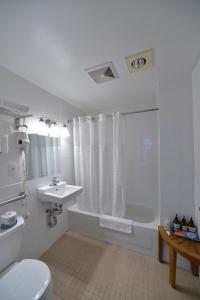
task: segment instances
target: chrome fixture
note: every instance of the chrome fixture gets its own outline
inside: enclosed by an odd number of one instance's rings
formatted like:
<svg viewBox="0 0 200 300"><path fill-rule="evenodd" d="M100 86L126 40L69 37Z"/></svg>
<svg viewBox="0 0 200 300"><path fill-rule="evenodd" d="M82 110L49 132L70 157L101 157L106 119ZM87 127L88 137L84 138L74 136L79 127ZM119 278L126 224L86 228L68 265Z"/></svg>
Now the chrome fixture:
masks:
<svg viewBox="0 0 200 300"><path fill-rule="evenodd" d="M56 126L57 124L55 120L54 119L51 123L51 125L52 125Z"/></svg>
<svg viewBox="0 0 200 300"><path fill-rule="evenodd" d="M61 180L57 179L58 178L54 176L52 179L52 182L48 185L52 186L56 186L60 181Z"/></svg>
<svg viewBox="0 0 200 300"><path fill-rule="evenodd" d="M54 206L54 211L55 215L60 215L62 212L62 204L57 204L57 202Z"/></svg>
<svg viewBox="0 0 200 300"><path fill-rule="evenodd" d="M45 122L44 118L42 117L40 117L39 120L39 122Z"/></svg>
<svg viewBox="0 0 200 300"><path fill-rule="evenodd" d="M46 212L48 212L47 219L47 223L49 227L53 227L56 226L57 222L57 218L53 212L52 213L50 209L49 211Z"/></svg>
<svg viewBox="0 0 200 300"><path fill-rule="evenodd" d="M20 193L20 194L13 198L8 199L1 202L0 201L0 206L1 206L14 202L18 201L22 199L26 198L27 195L29 195L25 192L24 192Z"/></svg>
<svg viewBox="0 0 200 300"><path fill-rule="evenodd" d="M46 125L50 128L51 128L52 124L54 126L58 125L57 124L55 120L47 119L44 121ZM41 123L41 119L44 119L42 118L40 118L40 121Z"/></svg>
<svg viewBox="0 0 200 300"><path fill-rule="evenodd" d="M70 134L67 126L66 123L65 123L61 121L57 121L49 118L41 117L38 119L42 126L46 127L48 129L48 133L47 135L51 136L52 133L53 135L54 136L66 137L70 136ZM56 134L55 132L56 130Z"/></svg>
<svg viewBox="0 0 200 300"><path fill-rule="evenodd" d="M139 110L127 112L121 113L121 115L126 116L126 115L135 114L149 112L155 111L159 111L159 107L155 107L155 108L146 109L142 110ZM92 120L95 120L97 116L95 114L92 118ZM72 118L71 120L68 120L68 124L69 123L73 122ZM112 117L112 114L108 114L107 117ZM85 115L85 121L89 120L88 119L87 115L86 117Z"/></svg>
<svg viewBox="0 0 200 300"><path fill-rule="evenodd" d="M15 119L15 126L16 130L20 130L21 127L23 131L23 128L26 132L28 128L28 127L25 123L27 117L31 117L33 115L26 115L28 116L19 117ZM21 121L22 119L22 123L21 125Z"/></svg>
<svg viewBox="0 0 200 300"><path fill-rule="evenodd" d="M62 212L62 204L59 204L55 203L55 205L51 208L46 210L47 216L47 223L49 227L52 227L56 226L57 222L57 215L60 215Z"/></svg>

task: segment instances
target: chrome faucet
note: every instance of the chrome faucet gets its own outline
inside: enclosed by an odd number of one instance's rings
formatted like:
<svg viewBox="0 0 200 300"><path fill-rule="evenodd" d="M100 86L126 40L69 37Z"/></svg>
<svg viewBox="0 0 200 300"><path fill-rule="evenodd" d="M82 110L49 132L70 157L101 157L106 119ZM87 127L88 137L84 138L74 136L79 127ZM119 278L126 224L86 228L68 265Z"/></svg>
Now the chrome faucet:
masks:
<svg viewBox="0 0 200 300"><path fill-rule="evenodd" d="M51 181L50 186L55 186L61 181L56 178L58 177L53 177L52 179L52 183Z"/></svg>

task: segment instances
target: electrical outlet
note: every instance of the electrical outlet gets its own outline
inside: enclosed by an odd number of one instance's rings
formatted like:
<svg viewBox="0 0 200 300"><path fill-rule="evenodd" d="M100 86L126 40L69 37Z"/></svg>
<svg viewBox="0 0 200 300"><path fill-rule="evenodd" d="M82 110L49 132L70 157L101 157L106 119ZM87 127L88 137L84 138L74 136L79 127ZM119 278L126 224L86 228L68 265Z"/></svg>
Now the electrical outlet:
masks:
<svg viewBox="0 0 200 300"><path fill-rule="evenodd" d="M17 163L9 163L8 166L8 172L10 177L13 176L15 176L17 173Z"/></svg>

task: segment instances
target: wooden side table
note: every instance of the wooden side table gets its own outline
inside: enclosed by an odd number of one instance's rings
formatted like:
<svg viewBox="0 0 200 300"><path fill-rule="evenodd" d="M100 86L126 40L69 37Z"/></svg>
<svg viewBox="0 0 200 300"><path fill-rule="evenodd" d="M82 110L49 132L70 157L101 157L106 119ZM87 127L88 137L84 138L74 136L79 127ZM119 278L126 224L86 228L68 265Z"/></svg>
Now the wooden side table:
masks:
<svg viewBox="0 0 200 300"><path fill-rule="evenodd" d="M174 288L176 283L176 265L177 253L188 259L191 263L191 270L194 276L199 276L199 272L198 268L200 264L200 242L198 242L183 238L172 235L168 235L163 226L158 226L158 235L159 257L159 262L163 263L163 241L164 241L168 244L169 248L169 281L170 285Z"/></svg>

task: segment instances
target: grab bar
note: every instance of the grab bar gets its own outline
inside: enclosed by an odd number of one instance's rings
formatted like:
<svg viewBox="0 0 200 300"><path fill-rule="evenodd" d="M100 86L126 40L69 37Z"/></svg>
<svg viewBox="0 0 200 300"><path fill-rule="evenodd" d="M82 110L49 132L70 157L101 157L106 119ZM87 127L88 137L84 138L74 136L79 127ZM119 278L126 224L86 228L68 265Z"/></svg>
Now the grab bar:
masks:
<svg viewBox="0 0 200 300"><path fill-rule="evenodd" d="M20 193L17 197L16 197L9 199L8 199L4 201L0 202L0 206L6 205L6 204L14 202L25 198L28 194L25 192Z"/></svg>

